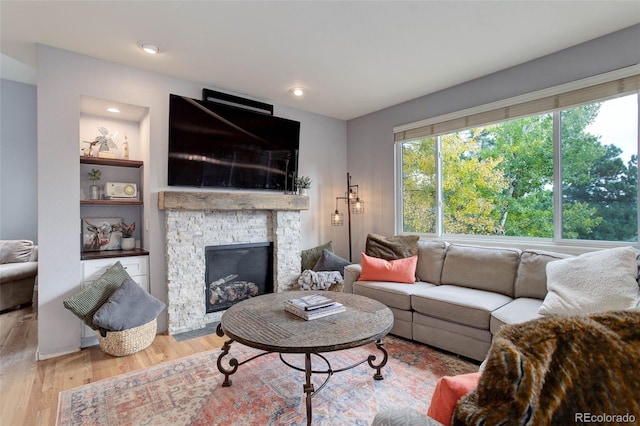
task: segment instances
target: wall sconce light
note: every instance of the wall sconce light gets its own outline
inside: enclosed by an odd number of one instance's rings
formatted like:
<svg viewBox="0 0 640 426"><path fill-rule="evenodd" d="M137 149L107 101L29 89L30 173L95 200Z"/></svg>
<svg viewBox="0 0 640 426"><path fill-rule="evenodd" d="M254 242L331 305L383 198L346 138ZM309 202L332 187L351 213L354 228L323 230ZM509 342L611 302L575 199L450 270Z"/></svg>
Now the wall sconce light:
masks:
<svg viewBox="0 0 640 426"><path fill-rule="evenodd" d="M352 246L351 223L351 214L364 214L364 201L360 198L358 192L360 186L351 184L351 175L347 172L347 190L344 197L336 197L336 209L331 215L331 226L342 226L344 223L343 213L340 212L338 208L338 200L343 200L348 204L347 209L348 226L349 246L349 261L352 261Z"/></svg>

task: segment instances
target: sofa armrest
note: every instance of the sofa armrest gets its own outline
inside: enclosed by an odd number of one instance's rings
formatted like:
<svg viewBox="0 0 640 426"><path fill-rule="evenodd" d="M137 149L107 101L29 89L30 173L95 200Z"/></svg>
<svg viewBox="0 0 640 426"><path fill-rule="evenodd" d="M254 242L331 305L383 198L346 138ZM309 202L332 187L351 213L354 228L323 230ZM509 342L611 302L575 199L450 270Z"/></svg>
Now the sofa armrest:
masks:
<svg viewBox="0 0 640 426"><path fill-rule="evenodd" d="M38 260L38 245L34 245L33 248L29 261L30 262L37 262Z"/></svg>
<svg viewBox="0 0 640 426"><path fill-rule="evenodd" d="M344 287L343 291L349 293L353 293L353 282L357 281L359 277L363 267L359 264L352 264L348 265L344 268Z"/></svg>

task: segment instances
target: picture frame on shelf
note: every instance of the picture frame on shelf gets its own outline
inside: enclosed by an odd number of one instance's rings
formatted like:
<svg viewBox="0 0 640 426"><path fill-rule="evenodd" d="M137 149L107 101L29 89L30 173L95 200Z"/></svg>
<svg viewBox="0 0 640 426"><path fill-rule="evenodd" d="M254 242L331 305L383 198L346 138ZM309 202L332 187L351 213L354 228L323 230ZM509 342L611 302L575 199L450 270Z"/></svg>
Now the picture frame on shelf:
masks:
<svg viewBox="0 0 640 426"><path fill-rule="evenodd" d="M82 218L82 252L98 251L121 250L122 234L121 224L122 222L122 217L111 217L107 218Z"/></svg>

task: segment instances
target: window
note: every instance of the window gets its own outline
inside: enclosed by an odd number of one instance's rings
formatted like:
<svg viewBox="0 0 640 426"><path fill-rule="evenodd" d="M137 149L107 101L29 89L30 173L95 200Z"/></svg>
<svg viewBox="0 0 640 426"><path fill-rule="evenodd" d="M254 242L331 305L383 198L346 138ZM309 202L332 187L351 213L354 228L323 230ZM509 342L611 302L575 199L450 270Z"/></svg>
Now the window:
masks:
<svg viewBox="0 0 640 426"><path fill-rule="evenodd" d="M556 108L505 120L492 120L489 112L486 123L462 128L461 124L482 120L479 114L396 133L399 162L399 224L401 232L443 235L502 236L570 240L638 242L638 91L618 93L586 92L592 94L592 102L577 102L564 108ZM574 92L560 96L560 101L575 96ZM536 100L526 105L544 105L544 100Z"/></svg>
<svg viewBox="0 0 640 426"><path fill-rule="evenodd" d="M634 94L628 96L566 110L560 113L561 128L562 228L562 238L607 241L638 242L638 96Z"/></svg>

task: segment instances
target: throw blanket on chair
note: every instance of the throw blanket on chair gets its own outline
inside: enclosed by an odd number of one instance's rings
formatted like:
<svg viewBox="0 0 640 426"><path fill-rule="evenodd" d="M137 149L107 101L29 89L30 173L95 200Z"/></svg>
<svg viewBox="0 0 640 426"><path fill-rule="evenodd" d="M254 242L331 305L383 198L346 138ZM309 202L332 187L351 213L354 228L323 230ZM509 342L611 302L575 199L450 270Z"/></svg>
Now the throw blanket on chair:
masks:
<svg viewBox="0 0 640 426"><path fill-rule="evenodd" d="M640 420L640 311L634 310L573 317L549 317L520 324L502 327L496 335L486 361L486 365L477 388L459 401L453 414L453 425L565 425L589 423L632 424Z"/></svg>

